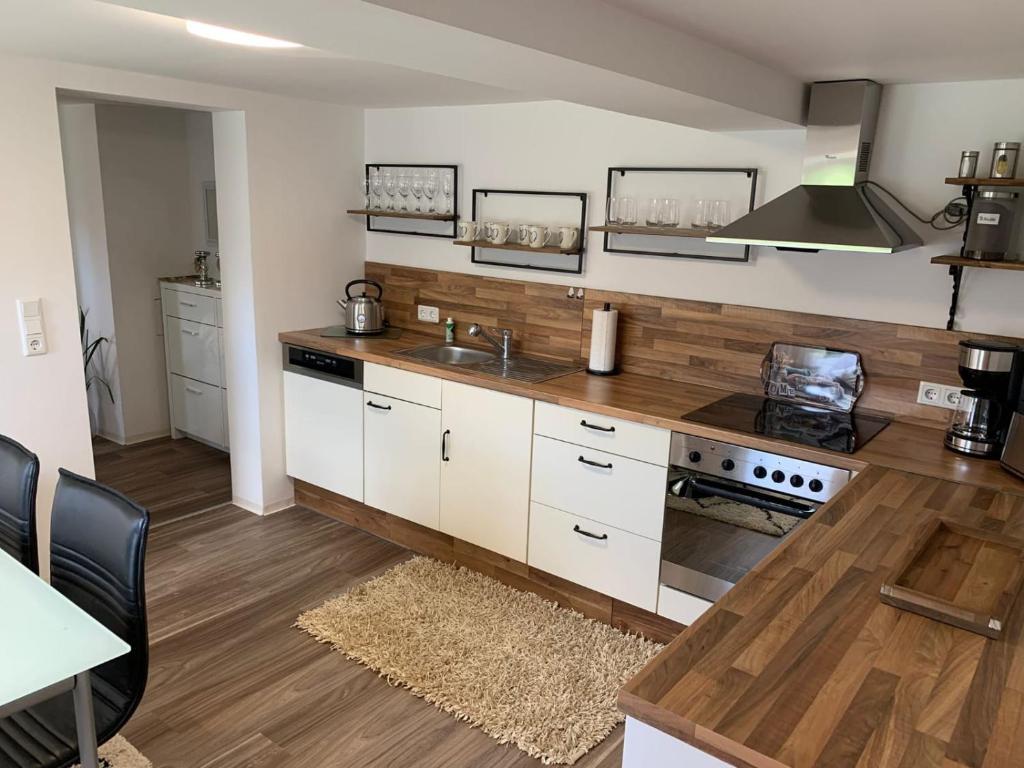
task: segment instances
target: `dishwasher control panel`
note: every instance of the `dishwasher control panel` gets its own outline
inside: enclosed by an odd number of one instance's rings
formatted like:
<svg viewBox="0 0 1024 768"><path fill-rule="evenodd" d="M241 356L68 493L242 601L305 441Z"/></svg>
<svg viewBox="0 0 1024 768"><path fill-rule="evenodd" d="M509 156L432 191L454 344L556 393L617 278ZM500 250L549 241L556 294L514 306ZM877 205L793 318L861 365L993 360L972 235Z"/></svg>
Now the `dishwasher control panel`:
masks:
<svg viewBox="0 0 1024 768"><path fill-rule="evenodd" d="M363 361L329 353L290 345L284 347L284 369L296 373L310 376L361 389L363 380Z"/></svg>

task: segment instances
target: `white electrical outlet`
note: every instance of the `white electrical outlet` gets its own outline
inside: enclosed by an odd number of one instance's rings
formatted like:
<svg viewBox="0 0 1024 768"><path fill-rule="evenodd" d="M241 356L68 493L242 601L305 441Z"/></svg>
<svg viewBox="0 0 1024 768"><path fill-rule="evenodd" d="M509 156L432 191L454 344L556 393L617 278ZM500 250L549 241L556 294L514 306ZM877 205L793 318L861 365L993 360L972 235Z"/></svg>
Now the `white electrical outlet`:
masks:
<svg viewBox="0 0 1024 768"><path fill-rule="evenodd" d="M920 382L917 399L917 403L921 404L949 409L955 409L959 402L961 388L959 387L928 382Z"/></svg>
<svg viewBox="0 0 1024 768"><path fill-rule="evenodd" d="M434 323L439 323L439 309L436 307L424 305L418 305L417 317L419 321Z"/></svg>

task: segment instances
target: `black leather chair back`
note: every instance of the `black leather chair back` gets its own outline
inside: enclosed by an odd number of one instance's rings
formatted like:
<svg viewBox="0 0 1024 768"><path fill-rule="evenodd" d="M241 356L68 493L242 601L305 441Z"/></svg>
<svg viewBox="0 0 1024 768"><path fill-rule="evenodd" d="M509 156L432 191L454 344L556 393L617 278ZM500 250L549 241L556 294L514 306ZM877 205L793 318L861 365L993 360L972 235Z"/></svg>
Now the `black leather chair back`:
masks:
<svg viewBox="0 0 1024 768"><path fill-rule="evenodd" d="M0 548L38 574L38 558L35 509L39 470L39 461L37 456L12 439L0 435Z"/></svg>
<svg viewBox="0 0 1024 768"><path fill-rule="evenodd" d="M149 659L144 567L149 518L147 511L121 494L95 482L61 468L51 516L51 585L71 600L131 646L131 652L93 670L94 691L107 687L116 693L118 714L115 722L107 724L99 735L100 744L118 731L130 717L141 700L147 680Z"/></svg>

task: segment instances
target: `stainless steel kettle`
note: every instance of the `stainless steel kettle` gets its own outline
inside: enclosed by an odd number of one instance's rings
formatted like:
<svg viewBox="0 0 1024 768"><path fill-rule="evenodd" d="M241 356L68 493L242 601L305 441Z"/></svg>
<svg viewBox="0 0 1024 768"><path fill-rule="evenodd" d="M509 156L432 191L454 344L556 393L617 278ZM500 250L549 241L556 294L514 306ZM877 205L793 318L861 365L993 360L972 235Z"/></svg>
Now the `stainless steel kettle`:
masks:
<svg viewBox="0 0 1024 768"><path fill-rule="evenodd" d="M381 299L383 291L381 285L375 281L364 279L358 279L349 282L345 288L346 299L338 299L338 303L345 313L345 327L348 333L356 335L369 335L381 333L385 330L384 319L384 309ZM358 296L352 296L351 289L355 286L361 284L374 287L378 291L376 296L368 296L365 290Z"/></svg>

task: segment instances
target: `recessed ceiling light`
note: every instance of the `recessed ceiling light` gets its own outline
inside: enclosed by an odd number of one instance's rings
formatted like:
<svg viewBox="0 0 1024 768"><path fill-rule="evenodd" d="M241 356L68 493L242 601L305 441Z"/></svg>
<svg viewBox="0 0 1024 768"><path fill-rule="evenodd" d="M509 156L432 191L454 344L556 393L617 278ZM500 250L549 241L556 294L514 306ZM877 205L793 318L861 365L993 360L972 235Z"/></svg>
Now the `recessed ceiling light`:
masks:
<svg viewBox="0 0 1024 768"><path fill-rule="evenodd" d="M251 47L274 48L296 48L303 47L301 44L259 35L244 32L224 27L217 26L191 20L186 20L186 30L192 34L205 38L226 43Z"/></svg>

